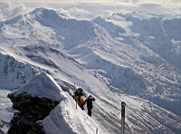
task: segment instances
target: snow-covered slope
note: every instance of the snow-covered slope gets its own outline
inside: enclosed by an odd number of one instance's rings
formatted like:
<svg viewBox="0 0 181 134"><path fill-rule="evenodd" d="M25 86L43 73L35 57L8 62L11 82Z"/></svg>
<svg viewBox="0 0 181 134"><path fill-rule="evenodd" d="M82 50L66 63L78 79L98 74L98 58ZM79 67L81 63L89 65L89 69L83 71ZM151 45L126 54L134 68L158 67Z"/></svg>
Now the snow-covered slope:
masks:
<svg viewBox="0 0 181 134"><path fill-rule="evenodd" d="M68 95L67 95L66 99L60 102L60 103L50 114L50 115L43 120L43 125L46 133L49 134L55 134L59 133L70 134L75 134L73 133L80 134L92 134L96 133L97 128L99 128L99 127L94 120L89 117L88 116L86 113L79 108L77 110L75 107L76 105L74 100ZM100 130L99 133L107 133L106 131Z"/></svg>
<svg viewBox="0 0 181 134"><path fill-rule="evenodd" d="M25 110L21 110L20 106L24 103L32 101L31 104L34 105L33 102L33 98L39 97L37 98L42 99L42 104L45 98L46 98L52 101L56 101L61 102L52 111L42 122L43 127L46 134L55 134L59 133L72 134L76 133L79 134L91 134L95 133L95 132L98 127L98 125L96 125L95 121L91 119L88 115L79 108L77 110L75 107L75 102L71 96L67 93L63 92L61 88L55 81L51 76L45 73L40 73L42 74L39 74L27 84L22 88L18 89L20 90L15 91L9 95L12 101L15 108L20 109L22 117ZM23 127L26 123L25 124L26 119L20 118L23 120L25 120L22 124ZM31 96L32 98L30 101L27 96ZM103 133L101 129L99 133ZM18 99L17 102L13 100ZM22 108L26 110L27 107ZM34 113L35 115L35 111L37 112L35 109ZM26 111L26 115L28 114ZM22 122L21 119L20 122ZM24 99L22 98L25 97Z"/></svg>
<svg viewBox="0 0 181 134"><path fill-rule="evenodd" d="M1 74L0 81L0 88L3 89L14 89L19 87L26 83L31 79L32 79L35 74L36 74L36 70L32 67L34 66L27 65L26 63L20 62L14 57L10 55L9 55L5 52L0 52L0 76Z"/></svg>
<svg viewBox="0 0 181 134"><path fill-rule="evenodd" d="M18 3L20 4L15 4L10 1L8 2L2 2L1 0L0 5L0 20L3 21L1 20L6 20L11 18L16 17L16 16L26 14L24 13L28 12L28 8L22 4Z"/></svg>
<svg viewBox="0 0 181 134"><path fill-rule="evenodd" d="M21 94L27 94L33 96L31 97L37 96L41 98L42 97L44 97L52 100L59 101L63 98L60 96L61 88L59 86L53 79L50 75L43 73L39 75L33 79L27 84L23 87L17 90L19 91L15 91L14 97L15 96L17 96Z"/></svg>
<svg viewBox="0 0 181 134"><path fill-rule="evenodd" d="M126 133L136 132L137 133L156 133L162 131L162 133L179 133L181 125L180 122L180 117L168 112L161 108L147 101L138 98L125 95L114 95L115 100L107 100L106 98L102 98L97 97L97 103L94 110L94 117L91 119L86 113L86 112L81 110L80 108L76 109L76 104L72 97L66 92L64 92L50 76L44 73L39 75L32 80L22 89L13 92L13 98L16 98L18 96L24 96L29 95L35 97L42 98L42 97L50 99L54 101L56 99L50 96L60 96L60 102L42 122L43 128L46 134L55 134L58 132L67 133L67 134L71 133L84 134L91 134L95 133L98 129L99 133L115 133L119 133L120 127L119 115L120 113L118 105L120 100L124 100L128 103L127 114ZM43 85L41 84L46 82L47 83L51 83L51 90L52 94L47 94L46 92L42 92L42 90L47 91L46 83ZM26 89L31 87L32 91L36 90L36 94L32 92L28 92L31 91ZM36 86L30 86L36 80ZM26 102L26 96L24 102L19 102L20 104ZM110 97L113 96L109 93ZM56 92L57 90L61 92ZM156 128L156 126L160 126ZM149 123L150 125L146 124ZM112 109L109 108L112 107ZM167 122L164 121L167 120Z"/></svg>
<svg viewBox="0 0 181 134"><path fill-rule="evenodd" d="M11 101L7 98L8 93L10 93L10 91L3 89L1 89L0 92L0 131L1 129L5 132L7 132L9 128L9 123L10 123L13 116L13 112L15 112L11 109L13 108L10 108L12 105Z"/></svg>
<svg viewBox="0 0 181 134"><path fill-rule="evenodd" d="M74 102L71 97L67 94L67 100L59 104L50 114L45 120L45 125L51 125L55 130L54 134L62 128L61 124L55 125L60 122L67 122L66 127L68 127L67 132L72 131L72 126L80 127L85 129L85 133L90 134L86 128L89 123L96 123L90 131L91 134L97 126L100 130L106 130L102 133L108 133L115 134L120 133L120 121L119 117L120 107L120 102L123 100L128 103L126 121L126 133L161 133L180 133L181 129L181 121L180 117L181 113L180 105L181 99L181 87L180 54L179 48L181 39L179 26L180 22L180 15L162 14L157 15L153 13L148 14L140 11L129 13L114 13L107 17L97 17L93 19L81 19L67 15L58 10L42 8L38 8L24 15L20 15L0 22L0 36L1 46L5 52L0 53L0 62L3 75L0 78L1 82L0 87L10 89L16 88L25 83L28 83L30 79L34 78L35 74L41 70L48 72L59 84L62 88L63 81L70 84L66 89L71 93L72 86L79 86L84 88L88 94L92 94L97 98L94 110L94 116L87 124L83 124L82 119L84 119L85 113L81 111L76 112L72 107ZM39 95L39 88L33 86L30 82L29 92L37 93L33 95ZM18 72L22 72L23 76L16 78ZM78 118L80 125L75 121L74 118ZM16 64L23 67L18 68ZM12 59L13 64L9 63ZM69 112L70 116L65 115ZM26 82L22 83L25 78ZM7 85L7 81L11 83ZM81 129L77 129L76 132Z"/></svg>
<svg viewBox="0 0 181 134"><path fill-rule="evenodd" d="M108 90L108 88L106 85L96 78L87 73L85 74L86 71L81 70L82 73L80 77L79 69L77 68L78 64L70 58L64 56L61 60L61 66L66 66L67 68L63 68L54 72L52 66L52 72L49 70L58 81L62 79L69 81L75 79L74 80L79 82L82 86L86 85L85 89L96 96L96 103L93 114L94 112L93 122L91 118L85 125L84 119L87 120L87 116L86 113L80 110L76 110L75 106L75 102L72 100L71 96L67 94L66 100L61 102L50 114L44 121L45 129L48 133L53 134L59 131L63 131L61 122L64 122L63 126L67 126L67 131L73 132L71 131L77 132L82 131L89 134L89 131L93 133L98 128L100 132L105 131L102 133L119 133L120 127L120 122L119 118L120 112L120 102L124 100L128 104L127 115L127 133L135 132L140 133L149 133L161 131L164 133L170 132L171 133L175 133L180 131L180 117L173 114L153 104L148 101L134 97L123 95L116 94ZM36 94L32 95L46 97L48 93L40 91L47 88L37 88L37 85L44 86L45 85L41 83L51 83L54 85L58 85L54 82L52 82L52 77L51 79L46 75L41 75L31 81L27 84L29 89L31 88L29 95L30 93L30 96L33 90ZM91 130L87 129L87 125L92 124L96 124ZM63 70L67 71L67 77L61 77L64 75L58 75L62 73L65 75ZM16 92L26 91L26 88L23 88ZM55 129L48 129L47 125L50 126ZM36 80L36 85L32 85L34 80ZM67 86L68 90L72 89L71 86ZM60 83L63 88L64 86L61 81ZM154 125L155 126L161 126L155 129ZM52 92L58 96L57 92ZM73 73L75 77L71 77L74 76L69 74ZM50 86L52 87L56 87L57 90L57 86ZM48 54L48 50L46 52L45 54ZM79 123L76 123L78 119ZM22 63L21 59L19 62ZM70 66L73 67L71 70ZM32 65L29 63L30 67ZM74 68L73 66L72 62L74 64ZM85 81L86 83L82 82ZM137 125L134 124L137 123Z"/></svg>

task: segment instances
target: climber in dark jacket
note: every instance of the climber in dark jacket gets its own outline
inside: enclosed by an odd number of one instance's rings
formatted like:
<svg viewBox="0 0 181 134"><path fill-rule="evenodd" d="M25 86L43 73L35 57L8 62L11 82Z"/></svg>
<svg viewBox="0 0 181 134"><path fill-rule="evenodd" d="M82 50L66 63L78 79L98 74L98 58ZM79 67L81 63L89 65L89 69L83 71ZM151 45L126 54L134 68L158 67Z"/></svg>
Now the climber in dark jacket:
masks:
<svg viewBox="0 0 181 134"><path fill-rule="evenodd" d="M78 88L74 93L74 98L82 110L84 110L85 101L86 99L86 95L82 88Z"/></svg>
<svg viewBox="0 0 181 134"><path fill-rule="evenodd" d="M95 101L95 98L91 95L90 94L86 100L88 113L89 116L92 116L92 111L93 105L93 101Z"/></svg>

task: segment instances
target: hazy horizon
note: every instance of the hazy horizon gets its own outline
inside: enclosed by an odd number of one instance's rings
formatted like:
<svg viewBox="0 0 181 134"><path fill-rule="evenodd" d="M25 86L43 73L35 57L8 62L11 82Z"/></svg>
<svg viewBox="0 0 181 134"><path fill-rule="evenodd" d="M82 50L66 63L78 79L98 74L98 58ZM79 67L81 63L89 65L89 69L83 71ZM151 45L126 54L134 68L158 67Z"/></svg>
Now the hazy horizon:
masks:
<svg viewBox="0 0 181 134"><path fill-rule="evenodd" d="M59 4L57 3L83 3L81 2L86 3L98 3L107 4L111 4L115 5L116 4L142 4L146 3L155 4L164 5L169 7L170 6L180 6L181 4L181 0L65 0L67 1L59 0L38 0L40 1L34 0L25 0L27 1L21 0L0 0L0 2L15 3L43 3L48 4L55 3Z"/></svg>

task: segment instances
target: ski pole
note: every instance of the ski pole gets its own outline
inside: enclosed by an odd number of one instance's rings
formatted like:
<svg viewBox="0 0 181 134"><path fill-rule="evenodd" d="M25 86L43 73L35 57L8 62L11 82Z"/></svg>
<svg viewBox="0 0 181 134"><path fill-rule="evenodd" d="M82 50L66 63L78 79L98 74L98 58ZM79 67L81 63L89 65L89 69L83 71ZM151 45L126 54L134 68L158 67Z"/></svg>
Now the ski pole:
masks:
<svg viewBox="0 0 181 134"><path fill-rule="evenodd" d="M98 134L98 128L96 128L96 134Z"/></svg>
<svg viewBox="0 0 181 134"><path fill-rule="evenodd" d="M125 102L121 102L121 134L124 134L125 126L125 109L126 103Z"/></svg>
<svg viewBox="0 0 181 134"><path fill-rule="evenodd" d="M76 110L77 108L77 99L78 101L77 96L75 100L76 100Z"/></svg>

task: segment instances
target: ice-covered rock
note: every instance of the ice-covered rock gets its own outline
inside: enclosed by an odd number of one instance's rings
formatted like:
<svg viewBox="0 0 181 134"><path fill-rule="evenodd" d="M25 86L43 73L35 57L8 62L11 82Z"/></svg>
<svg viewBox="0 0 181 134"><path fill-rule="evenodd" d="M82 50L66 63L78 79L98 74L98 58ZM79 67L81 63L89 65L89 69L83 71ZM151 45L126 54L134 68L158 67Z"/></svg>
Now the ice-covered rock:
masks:
<svg viewBox="0 0 181 134"><path fill-rule="evenodd" d="M20 112L15 113L13 118L11 122L12 125L8 132L9 134L13 134L15 132L22 134L29 133L40 134L44 133L44 132L39 122L37 121L44 119L49 113L64 97L61 87L57 84L51 76L45 73L42 73L38 75L27 84L18 90L14 91L14 92L9 94L8 96L11 100L13 104L13 108L19 111Z"/></svg>

